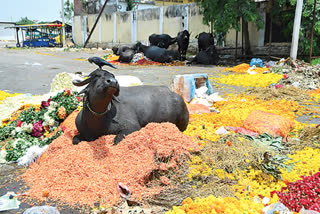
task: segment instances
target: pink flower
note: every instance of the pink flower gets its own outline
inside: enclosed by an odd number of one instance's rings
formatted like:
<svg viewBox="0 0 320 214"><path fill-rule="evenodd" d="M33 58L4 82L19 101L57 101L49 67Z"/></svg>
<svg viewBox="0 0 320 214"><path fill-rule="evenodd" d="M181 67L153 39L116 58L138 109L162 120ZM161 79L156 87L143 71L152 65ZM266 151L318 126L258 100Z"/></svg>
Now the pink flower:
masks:
<svg viewBox="0 0 320 214"><path fill-rule="evenodd" d="M289 75L288 77L288 74L283 74L283 79L288 79Z"/></svg>
<svg viewBox="0 0 320 214"><path fill-rule="evenodd" d="M40 121L37 122L33 124L32 132L32 136L37 137L41 137L42 135L43 128L41 119Z"/></svg>
<svg viewBox="0 0 320 214"><path fill-rule="evenodd" d="M281 88L284 86L280 84L277 84L275 87L276 89Z"/></svg>
<svg viewBox="0 0 320 214"><path fill-rule="evenodd" d="M48 101L42 101L41 104L41 109L44 109L48 107L49 106L50 106L51 97L50 99L49 97Z"/></svg>

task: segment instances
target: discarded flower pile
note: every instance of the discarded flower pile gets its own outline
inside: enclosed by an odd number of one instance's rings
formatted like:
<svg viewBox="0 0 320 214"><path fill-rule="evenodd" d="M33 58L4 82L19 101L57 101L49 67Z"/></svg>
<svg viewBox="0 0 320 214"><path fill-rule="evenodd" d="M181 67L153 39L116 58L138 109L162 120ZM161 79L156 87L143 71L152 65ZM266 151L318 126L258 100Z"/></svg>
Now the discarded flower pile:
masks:
<svg viewBox="0 0 320 214"><path fill-rule="evenodd" d="M304 107L293 101L279 100L273 100L265 101L261 100L254 96L239 95L237 96L230 96L227 101L220 101L215 103L213 107L221 113L197 114L190 115L190 120L187 129L184 133L191 136L197 137L201 139L205 139L213 141L219 140L220 136L214 133L222 126L243 127L243 123L250 113L255 110L259 110L275 114L280 115L294 121L296 128L301 128L301 124L295 121L296 115L294 114L304 114L308 111Z"/></svg>
<svg viewBox="0 0 320 214"><path fill-rule="evenodd" d="M230 71L238 73L248 73L246 72L250 69L251 72L262 73L269 70L269 68L259 68L261 67L250 68L250 65L245 63L244 63L233 67L224 69L224 71Z"/></svg>
<svg viewBox="0 0 320 214"><path fill-rule="evenodd" d="M19 93L17 93L11 94L4 91L1 91L0 89L0 105L4 99L5 100L7 97L13 97L19 95Z"/></svg>
<svg viewBox="0 0 320 214"><path fill-rule="evenodd" d="M296 182L288 183L286 187L281 187L281 191L277 191L271 192L271 198L275 194L277 194L279 198L281 203L282 203L292 211L299 212L303 208L309 210L320 211L320 185L319 187L320 179L320 168L318 172L310 176L301 176L302 180L297 180Z"/></svg>
<svg viewBox="0 0 320 214"><path fill-rule="evenodd" d="M190 198L185 199L182 203L182 206L178 207L173 207L171 211L166 212L166 214L203 214L228 213L233 214L237 213L241 214L245 213L250 214L259 213L263 213L260 211L264 206L263 204L248 200L244 198L240 199L240 200L230 197L221 198L217 198L211 195L205 198L200 199L196 197L194 201Z"/></svg>
<svg viewBox="0 0 320 214"><path fill-rule="evenodd" d="M285 187L287 182L294 182L300 179L301 176L307 176L310 172L315 173L319 171L320 161L319 153L320 149L305 148L304 150L298 151L292 155L287 156L292 159L287 163L294 163L293 169L288 171L288 170L282 168L280 169L283 180L276 180L272 175L266 175L263 171L259 170L250 169L239 174L238 181L238 185L234 186L236 192L236 196L241 198L249 196L253 199L254 196L271 197L270 204L279 201L277 194L270 195L272 191L280 191L282 187Z"/></svg>
<svg viewBox="0 0 320 214"><path fill-rule="evenodd" d="M283 75L271 73L265 74L258 73L253 75L249 74L237 74L221 75L221 77L213 78L209 78L211 82L212 81L215 82L229 85L233 85L245 87L265 87L269 86L274 83L276 83L281 79L283 78Z"/></svg>
<svg viewBox="0 0 320 214"><path fill-rule="evenodd" d="M13 139L8 142L6 149L6 161L16 161L25 154L27 148L33 145L38 145L42 146L48 144L53 140L58 137L61 132L59 132L48 138L44 138L44 137L58 128L60 124L70 113L76 109L79 103L77 96L77 92L71 92L68 88L66 90L49 99L46 101L42 101L41 108L30 105L24 105L17 111L13 113L11 118L7 120L6 125L0 128L0 140Z"/></svg>
<svg viewBox="0 0 320 214"><path fill-rule="evenodd" d="M42 193L47 192L49 197L53 199L58 199L72 205L79 204L93 206L95 202L100 202L103 206L112 205L120 200L120 196L117 191L117 186L120 182L127 186L132 192L131 200L141 200L142 196L146 197L159 193L166 185L170 185L170 180L166 177L168 170L174 169L176 172L179 166L181 155L189 155L189 151L199 151L198 144L191 138L181 133L176 126L170 123L164 123L160 124L152 123L142 129L129 135L116 146L112 145L114 136L104 136L92 142L82 142L77 145L72 145L72 139L76 132L75 130L66 132L50 144L48 149L40 158L37 163L33 163L27 171L22 176L23 179L30 188L27 193L32 197L41 200L46 200Z"/></svg>

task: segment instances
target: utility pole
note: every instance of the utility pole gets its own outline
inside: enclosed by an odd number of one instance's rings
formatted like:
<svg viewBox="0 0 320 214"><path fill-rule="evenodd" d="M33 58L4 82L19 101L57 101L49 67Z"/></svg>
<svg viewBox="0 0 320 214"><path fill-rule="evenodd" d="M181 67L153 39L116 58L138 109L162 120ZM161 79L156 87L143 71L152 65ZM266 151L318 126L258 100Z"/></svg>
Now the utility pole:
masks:
<svg viewBox="0 0 320 214"><path fill-rule="evenodd" d="M61 0L62 14L62 33L61 40L60 40L62 43L62 47L66 46L65 45L65 26L64 11L64 0Z"/></svg>
<svg viewBox="0 0 320 214"><path fill-rule="evenodd" d="M301 21L302 9L303 4L303 0L297 0L295 15L293 31L292 40L290 56L293 60L296 60L297 56L298 49L299 35Z"/></svg>

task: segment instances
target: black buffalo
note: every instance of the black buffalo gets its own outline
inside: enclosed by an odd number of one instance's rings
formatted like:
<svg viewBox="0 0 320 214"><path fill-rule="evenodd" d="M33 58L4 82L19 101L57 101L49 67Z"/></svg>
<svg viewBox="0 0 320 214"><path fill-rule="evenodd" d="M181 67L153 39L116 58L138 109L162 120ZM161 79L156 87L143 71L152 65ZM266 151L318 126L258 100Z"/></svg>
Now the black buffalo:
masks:
<svg viewBox="0 0 320 214"><path fill-rule="evenodd" d="M186 30L179 32L177 36L178 50L181 56L181 60L185 60L186 58L186 53L188 48L190 35L188 31Z"/></svg>
<svg viewBox="0 0 320 214"><path fill-rule="evenodd" d="M113 74L106 71L97 69L88 76L84 81L74 80L73 85L80 86L88 85L79 93L84 93L84 99L83 108L76 117L76 126L80 134L73 138L73 144L77 144L82 141L92 141L104 135L117 135L114 139L115 144L119 143L126 135L139 130L144 127L149 123L154 122L158 123L165 122L170 122L176 125L180 131L184 131L187 127L189 119L189 113L185 103L181 96L171 91L166 86L150 86L120 87Z"/></svg>
<svg viewBox="0 0 320 214"><path fill-rule="evenodd" d="M140 42L136 42L138 43L133 47L138 51L136 52L143 52L145 56L153 61L163 63L169 63L173 61L174 60L173 53L173 52L157 46L148 46L144 45Z"/></svg>
<svg viewBox="0 0 320 214"><path fill-rule="evenodd" d="M177 37L173 38L167 34L153 34L149 36L150 47L151 46L158 46L158 47L167 49L170 45L174 44L177 40Z"/></svg>
<svg viewBox="0 0 320 214"><path fill-rule="evenodd" d="M191 61L187 62L187 64L191 64L193 63L197 64L210 65L215 65L218 63L219 59L219 57L216 49L214 45L211 45L205 50L200 51Z"/></svg>
<svg viewBox="0 0 320 214"><path fill-rule="evenodd" d="M214 38L212 34L210 33L203 32L201 33L195 37L198 38L198 46L199 52L202 51L206 50L209 46L214 45Z"/></svg>
<svg viewBox="0 0 320 214"><path fill-rule="evenodd" d="M116 46L112 48L114 54L120 56L119 59L120 62L124 62L128 63L131 62L131 61L133 57L136 52L137 51L133 48L128 46L121 45L123 46L116 47Z"/></svg>

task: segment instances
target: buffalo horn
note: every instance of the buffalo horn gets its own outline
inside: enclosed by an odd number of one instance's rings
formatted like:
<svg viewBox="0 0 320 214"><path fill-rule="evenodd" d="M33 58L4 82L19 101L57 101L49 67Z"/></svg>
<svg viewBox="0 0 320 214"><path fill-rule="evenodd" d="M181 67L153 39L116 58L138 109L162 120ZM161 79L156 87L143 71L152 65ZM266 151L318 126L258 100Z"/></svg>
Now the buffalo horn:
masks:
<svg viewBox="0 0 320 214"><path fill-rule="evenodd" d="M76 86L82 86L89 83L91 80L91 78L88 78L82 81L78 80L73 80L72 83Z"/></svg>

